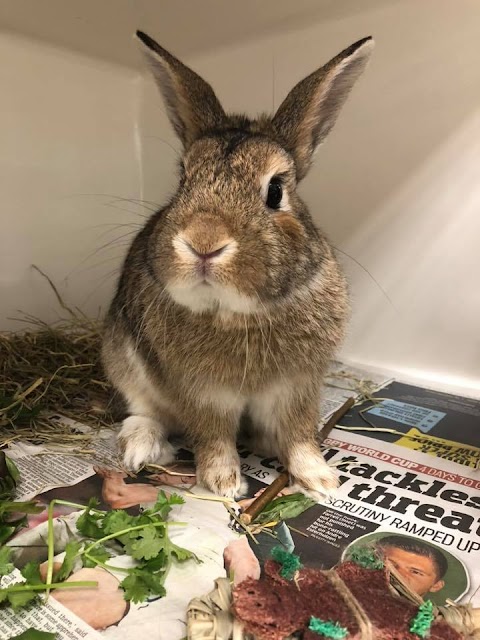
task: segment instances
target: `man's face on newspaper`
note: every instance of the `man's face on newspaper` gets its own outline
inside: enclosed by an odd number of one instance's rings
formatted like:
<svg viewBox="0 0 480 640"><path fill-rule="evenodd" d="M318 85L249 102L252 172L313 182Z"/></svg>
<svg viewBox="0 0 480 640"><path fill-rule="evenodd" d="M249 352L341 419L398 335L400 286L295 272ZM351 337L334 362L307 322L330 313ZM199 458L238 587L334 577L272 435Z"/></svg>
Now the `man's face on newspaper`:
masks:
<svg viewBox="0 0 480 640"><path fill-rule="evenodd" d="M444 587L444 581L438 577L437 568L433 560L429 557L418 554L393 546L387 546L383 549L385 556L386 562L392 566L396 570L411 589L420 596L424 596L425 594L438 591Z"/></svg>

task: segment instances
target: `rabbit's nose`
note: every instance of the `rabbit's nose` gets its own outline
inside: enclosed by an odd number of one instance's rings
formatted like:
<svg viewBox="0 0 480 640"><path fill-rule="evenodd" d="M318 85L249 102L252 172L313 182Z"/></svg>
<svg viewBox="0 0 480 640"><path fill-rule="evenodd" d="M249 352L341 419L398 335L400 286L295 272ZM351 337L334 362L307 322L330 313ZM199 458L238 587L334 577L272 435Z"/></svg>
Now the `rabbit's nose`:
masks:
<svg viewBox="0 0 480 640"><path fill-rule="evenodd" d="M212 251L208 252L201 252L196 249L188 243L186 243L191 252L200 259L205 262L216 257L220 256L227 249L231 242L227 242L227 243L216 249Z"/></svg>

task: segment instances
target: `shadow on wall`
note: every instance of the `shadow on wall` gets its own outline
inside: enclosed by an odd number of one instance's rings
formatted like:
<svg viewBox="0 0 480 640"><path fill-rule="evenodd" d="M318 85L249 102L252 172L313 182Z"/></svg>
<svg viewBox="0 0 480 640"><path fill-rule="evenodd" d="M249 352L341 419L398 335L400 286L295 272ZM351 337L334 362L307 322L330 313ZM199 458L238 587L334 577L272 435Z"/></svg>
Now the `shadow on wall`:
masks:
<svg viewBox="0 0 480 640"><path fill-rule="evenodd" d="M386 201L364 223L343 246L377 277L395 305L394 310L373 282L345 261L353 285L354 315L349 341L345 349L353 359L375 363L382 359L407 367L414 361L418 368L436 369L440 374L463 376L467 370L479 383L480 340L478 329L480 260L478 250L480 234L480 110L477 111Z"/></svg>

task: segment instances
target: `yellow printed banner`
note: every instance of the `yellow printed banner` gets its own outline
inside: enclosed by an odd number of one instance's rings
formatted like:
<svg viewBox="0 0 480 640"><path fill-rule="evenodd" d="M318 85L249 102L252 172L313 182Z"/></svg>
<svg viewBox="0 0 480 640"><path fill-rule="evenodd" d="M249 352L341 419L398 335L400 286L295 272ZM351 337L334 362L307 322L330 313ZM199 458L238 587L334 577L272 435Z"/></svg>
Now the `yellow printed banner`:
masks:
<svg viewBox="0 0 480 640"><path fill-rule="evenodd" d="M460 464L475 469L480 468L480 448L466 445L462 445L456 442L421 433L418 429L412 428L405 435L395 442L395 444L424 453Z"/></svg>

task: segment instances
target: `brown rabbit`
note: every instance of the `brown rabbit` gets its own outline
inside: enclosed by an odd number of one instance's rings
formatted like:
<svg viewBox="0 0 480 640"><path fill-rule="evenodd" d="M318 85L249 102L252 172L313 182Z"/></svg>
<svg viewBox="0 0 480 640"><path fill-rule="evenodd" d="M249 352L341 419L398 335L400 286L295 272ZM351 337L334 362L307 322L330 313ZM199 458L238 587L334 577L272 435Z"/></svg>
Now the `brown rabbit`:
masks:
<svg viewBox="0 0 480 640"><path fill-rule="evenodd" d="M371 37L358 41L295 86L273 116L254 119L225 113L210 85L145 34L138 32L165 102L171 122L184 147L178 190L168 205L153 215L131 244L106 322L103 357L108 377L127 403L129 414L118 434L126 465L134 470L151 461L167 462L174 456L168 435L181 428L195 451L198 481L219 495L234 497L239 491L241 476L236 441L241 415L248 414L254 429L251 446L258 453L276 454L289 471L294 485L319 499L338 484L335 471L326 464L316 442L320 392L323 374L343 336L348 312L347 286L328 242L314 224L295 188L309 170L313 153L331 129L352 86L362 72L374 45Z"/></svg>

